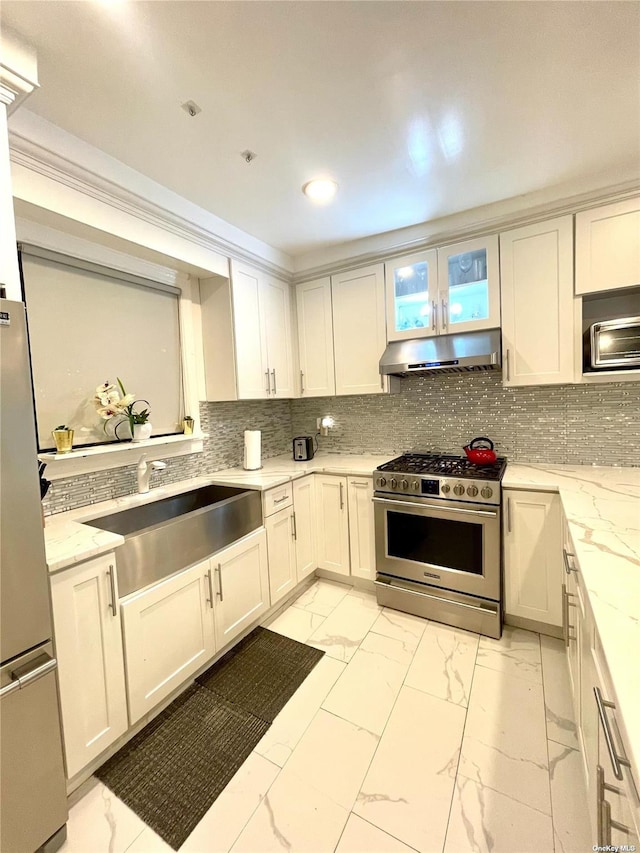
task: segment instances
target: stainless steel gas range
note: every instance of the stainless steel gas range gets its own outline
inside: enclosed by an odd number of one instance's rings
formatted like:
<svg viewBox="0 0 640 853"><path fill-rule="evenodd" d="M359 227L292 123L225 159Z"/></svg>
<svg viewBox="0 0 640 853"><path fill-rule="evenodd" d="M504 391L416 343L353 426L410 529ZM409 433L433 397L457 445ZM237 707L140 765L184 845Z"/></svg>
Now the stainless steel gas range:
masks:
<svg viewBox="0 0 640 853"><path fill-rule="evenodd" d="M507 461L499 457L490 465L476 466L463 457L429 454L405 454L379 467L373 474L376 558L376 591L379 604L497 638L501 637L501 481Z"/></svg>

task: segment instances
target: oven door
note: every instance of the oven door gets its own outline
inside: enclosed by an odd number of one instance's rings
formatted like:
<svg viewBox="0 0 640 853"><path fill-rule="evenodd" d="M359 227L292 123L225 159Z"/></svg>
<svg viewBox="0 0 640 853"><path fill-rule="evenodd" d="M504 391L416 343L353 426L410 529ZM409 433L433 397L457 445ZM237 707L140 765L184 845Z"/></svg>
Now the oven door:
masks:
<svg viewBox="0 0 640 853"><path fill-rule="evenodd" d="M496 506L476 506L460 502L412 499L389 496L381 497L375 496L374 501L376 557L377 573L432 585L493 600L500 600L500 508Z"/></svg>

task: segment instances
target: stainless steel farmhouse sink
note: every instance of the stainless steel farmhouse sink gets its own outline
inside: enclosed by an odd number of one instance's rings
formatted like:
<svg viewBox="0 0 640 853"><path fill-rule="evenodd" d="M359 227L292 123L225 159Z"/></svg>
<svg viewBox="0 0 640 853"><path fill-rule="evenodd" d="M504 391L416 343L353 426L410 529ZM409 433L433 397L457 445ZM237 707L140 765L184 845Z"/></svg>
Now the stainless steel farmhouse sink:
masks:
<svg viewBox="0 0 640 853"><path fill-rule="evenodd" d="M188 566L227 546L262 525L262 510L260 494L256 491L217 485L209 485L88 521L85 524L125 536L125 543L117 549L117 570L119 595L123 597Z"/></svg>

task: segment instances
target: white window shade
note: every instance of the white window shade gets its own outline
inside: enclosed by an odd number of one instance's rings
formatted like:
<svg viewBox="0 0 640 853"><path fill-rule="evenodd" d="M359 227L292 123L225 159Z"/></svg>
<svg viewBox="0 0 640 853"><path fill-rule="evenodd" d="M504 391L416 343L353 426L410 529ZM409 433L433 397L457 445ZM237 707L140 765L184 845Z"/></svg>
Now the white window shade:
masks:
<svg viewBox="0 0 640 853"><path fill-rule="evenodd" d="M39 448L43 450L55 447L50 432L61 423L75 430L74 447L113 441L113 421L106 432L92 402L96 387L108 380L114 383L120 377L127 392L149 402L136 405L135 411L149 407L152 437L180 432L183 406L178 289L36 248L21 246L21 257L29 333ZM124 424L118 431L121 437L130 435Z"/></svg>

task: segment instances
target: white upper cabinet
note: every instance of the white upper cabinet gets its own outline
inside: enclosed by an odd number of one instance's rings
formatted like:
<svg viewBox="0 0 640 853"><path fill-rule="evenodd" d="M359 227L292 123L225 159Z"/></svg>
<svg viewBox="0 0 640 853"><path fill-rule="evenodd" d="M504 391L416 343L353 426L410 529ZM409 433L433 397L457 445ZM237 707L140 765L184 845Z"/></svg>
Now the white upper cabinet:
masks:
<svg viewBox="0 0 640 853"><path fill-rule="evenodd" d="M385 263L387 335L388 341L393 341L435 335L438 331L438 299L437 254L436 250L428 251L401 257Z"/></svg>
<svg viewBox="0 0 640 853"><path fill-rule="evenodd" d="M294 396L293 383L291 313L291 302L289 285L243 264L232 261L232 290L238 399L283 398Z"/></svg>
<svg viewBox="0 0 640 853"><path fill-rule="evenodd" d="M635 198L576 213L576 295L640 286L640 198Z"/></svg>
<svg viewBox="0 0 640 853"><path fill-rule="evenodd" d="M441 335L500 327L500 287L498 253L498 236L491 236L450 245L437 250L438 268L438 299L435 307L438 313L437 327Z"/></svg>
<svg viewBox="0 0 640 853"><path fill-rule="evenodd" d="M335 363L336 395L347 395L383 393L387 390L387 380L382 378L379 371L379 361L386 347L384 266L381 264L331 276Z"/></svg>
<svg viewBox="0 0 640 853"><path fill-rule="evenodd" d="M300 396L333 396L335 392L335 379L333 337L333 325L331 303L331 279L327 277L301 284L296 287L296 296L300 366L299 383Z"/></svg>
<svg viewBox="0 0 640 853"><path fill-rule="evenodd" d="M500 234L503 368L503 385L516 386L569 383L574 381L575 323L573 292L573 225L571 215L513 230Z"/></svg>

